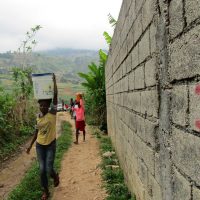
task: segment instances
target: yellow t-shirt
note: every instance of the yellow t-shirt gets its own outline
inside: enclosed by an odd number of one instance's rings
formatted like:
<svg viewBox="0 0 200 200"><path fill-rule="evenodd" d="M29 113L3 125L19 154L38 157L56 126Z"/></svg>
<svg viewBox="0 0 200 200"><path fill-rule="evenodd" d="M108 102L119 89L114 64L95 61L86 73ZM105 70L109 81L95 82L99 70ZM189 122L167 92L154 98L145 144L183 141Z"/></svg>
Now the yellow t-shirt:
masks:
<svg viewBox="0 0 200 200"><path fill-rule="evenodd" d="M37 142L42 145L47 145L51 143L56 137L56 115L49 113L48 112L45 116L39 117L37 119L37 130L38 128Z"/></svg>

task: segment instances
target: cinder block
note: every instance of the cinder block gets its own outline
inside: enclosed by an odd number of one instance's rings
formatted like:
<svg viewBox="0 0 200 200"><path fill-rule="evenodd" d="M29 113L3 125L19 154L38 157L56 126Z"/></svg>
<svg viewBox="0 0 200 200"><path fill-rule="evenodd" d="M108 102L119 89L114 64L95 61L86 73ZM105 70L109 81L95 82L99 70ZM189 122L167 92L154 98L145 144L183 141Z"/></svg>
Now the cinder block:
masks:
<svg viewBox="0 0 200 200"><path fill-rule="evenodd" d="M128 96L129 94L125 92L121 94L121 96L123 100L122 106L128 108L129 106L129 101Z"/></svg>
<svg viewBox="0 0 200 200"><path fill-rule="evenodd" d="M132 114L131 112L129 120L129 124L131 131L135 133L136 131L137 124L136 123L136 116L133 112ZM131 145L135 144L133 142L133 141L134 140L130 141Z"/></svg>
<svg viewBox="0 0 200 200"><path fill-rule="evenodd" d="M123 62L128 53L128 46L127 41L126 39L122 45L120 52L120 63Z"/></svg>
<svg viewBox="0 0 200 200"><path fill-rule="evenodd" d="M152 175L154 175L155 163L155 152L140 139L134 132L133 134L133 144L135 148L135 151L139 158L143 159L143 160L149 171Z"/></svg>
<svg viewBox="0 0 200 200"><path fill-rule="evenodd" d="M129 90L134 90L135 86L135 81L134 83L135 79L135 71L132 71L129 75L128 81L129 83Z"/></svg>
<svg viewBox="0 0 200 200"><path fill-rule="evenodd" d="M155 149L157 144L156 143L156 133L157 135L156 130L157 132L156 128L158 127L158 123L156 123L152 122L147 119L145 119L144 124L145 132L143 133L145 133L143 138L145 142L150 144L152 147L153 148Z"/></svg>
<svg viewBox="0 0 200 200"><path fill-rule="evenodd" d="M132 67L132 56L133 55L129 54L125 61L126 69L126 73L129 73L131 71Z"/></svg>
<svg viewBox="0 0 200 200"><path fill-rule="evenodd" d="M142 20L143 30L147 29L146 28L151 22L155 13L156 13L155 6L156 3L155 0L149 0L145 2L142 8Z"/></svg>
<svg viewBox="0 0 200 200"><path fill-rule="evenodd" d="M158 98L158 91L156 90L148 90L146 91L142 91L141 94L141 113L145 114L146 112L148 116L152 116L158 118L158 109L159 105Z"/></svg>
<svg viewBox="0 0 200 200"><path fill-rule="evenodd" d="M134 33L135 29L134 31L134 26L132 25L129 32L128 31L127 41L128 47L128 51L129 53L132 48L134 44Z"/></svg>
<svg viewBox="0 0 200 200"><path fill-rule="evenodd" d="M147 94L148 93L150 92L146 91L142 91L141 94L141 113L144 114L146 113L148 109Z"/></svg>
<svg viewBox="0 0 200 200"><path fill-rule="evenodd" d="M185 10L186 20L188 24L200 17L200 1L198 0L187 0L185 3Z"/></svg>
<svg viewBox="0 0 200 200"><path fill-rule="evenodd" d="M149 28L145 33L141 39L141 41L139 43L139 63L142 63L150 54L150 45L149 32Z"/></svg>
<svg viewBox="0 0 200 200"><path fill-rule="evenodd" d="M132 101L131 108L136 111L139 112L140 112L141 108L141 101L140 92L133 92L132 95Z"/></svg>
<svg viewBox="0 0 200 200"><path fill-rule="evenodd" d="M136 45L134 49L133 49L131 53L132 59L132 69L133 69L137 68L135 67L138 66L139 62L139 57L138 53L139 49L138 50L138 45Z"/></svg>
<svg viewBox="0 0 200 200"><path fill-rule="evenodd" d="M171 81L174 80L179 80L185 78L193 77L197 75L200 75L200 58L199 54L200 50L200 44L199 46L200 40L200 34L199 36L200 29L200 25L199 25L194 29L193 29L185 34L185 35L175 41L170 47L170 73Z"/></svg>
<svg viewBox="0 0 200 200"><path fill-rule="evenodd" d="M135 0L133 0L131 3L131 5L129 11L129 22L130 26L132 26L134 21L135 21L136 17L135 8ZM132 32L135 31L133 28Z"/></svg>
<svg viewBox="0 0 200 200"><path fill-rule="evenodd" d="M199 105L200 100L200 96L198 92L198 88L200 84L199 81L198 83L190 85L189 86L189 99L190 97L189 106L189 115L190 125L191 129L196 131L200 131L200 103Z"/></svg>
<svg viewBox="0 0 200 200"><path fill-rule="evenodd" d="M152 58L152 59L146 62L145 65L145 83L147 87L156 85L157 81L156 79L157 69L156 62L156 58Z"/></svg>
<svg viewBox="0 0 200 200"><path fill-rule="evenodd" d="M199 146L200 142L200 138L198 137L178 129L174 127L172 127L172 145L171 143L172 149L172 160L179 169L185 174L198 184L200 184L200 173L199 175L200 167L200 157L199 159L200 150Z"/></svg>
<svg viewBox="0 0 200 200"><path fill-rule="evenodd" d="M135 0L135 11L136 15L140 12L141 12L142 7L144 2L144 0Z"/></svg>
<svg viewBox="0 0 200 200"><path fill-rule="evenodd" d="M162 200L163 198L162 199L162 194L161 187L155 179L154 176L153 176L150 174L148 174L148 181L149 179L148 186L148 191L150 194L152 198L152 200Z"/></svg>
<svg viewBox="0 0 200 200"><path fill-rule="evenodd" d="M122 77L124 77L126 75L127 71L126 72L127 65L126 67L126 62L124 61L121 66L122 68Z"/></svg>
<svg viewBox="0 0 200 200"><path fill-rule="evenodd" d="M175 85L177 86L173 86L172 93L172 102L171 107L172 119L173 123L183 126L186 126L187 113L188 105L188 96L187 85Z"/></svg>
<svg viewBox="0 0 200 200"><path fill-rule="evenodd" d="M142 14L140 13L137 17L135 21L133 26L135 31L134 34L134 42L137 42L140 37L142 34Z"/></svg>
<svg viewBox="0 0 200 200"><path fill-rule="evenodd" d="M141 159L138 159L138 171L139 177L141 181L144 186L145 190L147 190L148 184L148 170L144 163Z"/></svg>
<svg viewBox="0 0 200 200"><path fill-rule="evenodd" d="M199 200L200 198L200 190L198 188L194 187L193 188L193 200Z"/></svg>
<svg viewBox="0 0 200 200"><path fill-rule="evenodd" d="M135 70L135 83L134 86L135 84L135 89L140 89L144 88L145 84L144 86L144 66L141 66L136 69Z"/></svg>
<svg viewBox="0 0 200 200"><path fill-rule="evenodd" d="M121 81L121 89L122 87L121 92L127 92L128 90L128 76L125 76Z"/></svg>
<svg viewBox="0 0 200 200"><path fill-rule="evenodd" d="M184 25L183 7L183 1L181 0L172 0L170 3L169 10L169 14L170 24L169 29L170 37L173 38L175 37L183 31Z"/></svg>
<svg viewBox="0 0 200 200"><path fill-rule="evenodd" d="M151 25L150 28L150 51L151 55L156 52L157 48L157 44L156 40L157 36L157 22L158 21L154 20Z"/></svg>
<svg viewBox="0 0 200 200"><path fill-rule="evenodd" d="M163 184L162 183L162 175L161 170L160 157L160 153L155 153L155 178L159 185Z"/></svg>
<svg viewBox="0 0 200 200"><path fill-rule="evenodd" d="M191 189L190 182L188 182L176 169L172 170L174 171L173 178L173 200L189 200L191 196Z"/></svg>
<svg viewBox="0 0 200 200"><path fill-rule="evenodd" d="M147 142L143 139L145 138L144 134L145 136L145 119L143 117L136 115L136 134L140 137L143 142Z"/></svg>
<svg viewBox="0 0 200 200"><path fill-rule="evenodd" d="M156 90L148 90L150 91L146 91L146 102L145 102L147 106L146 105L147 113L148 116L152 116L158 118L158 110L159 106L158 95L158 91Z"/></svg>

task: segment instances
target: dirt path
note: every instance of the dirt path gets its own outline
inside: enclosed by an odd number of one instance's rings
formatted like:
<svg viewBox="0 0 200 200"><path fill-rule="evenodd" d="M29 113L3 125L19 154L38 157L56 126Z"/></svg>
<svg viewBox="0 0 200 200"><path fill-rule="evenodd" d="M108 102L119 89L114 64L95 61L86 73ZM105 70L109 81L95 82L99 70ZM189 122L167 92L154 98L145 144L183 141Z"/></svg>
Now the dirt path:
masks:
<svg viewBox="0 0 200 200"><path fill-rule="evenodd" d="M55 189L54 194L52 200L61 200L59 199L66 200L101 200L105 199L106 195L105 191L102 188L102 182L100 174L101 170L99 166L101 159L99 153L98 143L96 139L90 133L89 127L86 125L86 142L82 142L82 133L80 134L79 141L79 145L73 144L66 154L65 154L62 162L62 166L60 176L61 182L58 188ZM73 133L75 133L74 120L72 120L68 114L66 116L68 121L73 125Z"/></svg>
<svg viewBox="0 0 200 200"><path fill-rule="evenodd" d="M26 145L25 144L23 148L22 146L22 152L14 158L13 158L8 162L1 167L0 176L0 200L5 200L11 190L19 183L24 176L26 172L30 167L33 161L36 160L35 150L35 146L34 144L29 155L26 154L25 149ZM66 115L62 113L58 113L57 122L57 135L58 137L61 131L61 124L62 120L66 120ZM28 144L30 143L29 141Z"/></svg>
<svg viewBox="0 0 200 200"><path fill-rule="evenodd" d="M62 167L60 175L61 177L61 182L58 188L56 188L52 200L58 200L62 199L71 200L103 200L106 196L105 192L101 187L102 183L100 174L101 172L98 166L101 160L100 158L97 140L91 135L88 127L86 127L86 142L82 142L82 135L80 136L80 145L72 145L72 146L65 155L62 163ZM30 167L33 161L36 160L35 149L35 144L28 156L25 152L25 145L22 149L22 153L17 156L4 165L0 172L0 200L5 200L12 189L18 184L24 176L26 172ZM66 120L70 122L73 126L73 134L75 131L74 124L74 120L71 120L68 113L58 113L57 124L57 137L61 132L61 122Z"/></svg>

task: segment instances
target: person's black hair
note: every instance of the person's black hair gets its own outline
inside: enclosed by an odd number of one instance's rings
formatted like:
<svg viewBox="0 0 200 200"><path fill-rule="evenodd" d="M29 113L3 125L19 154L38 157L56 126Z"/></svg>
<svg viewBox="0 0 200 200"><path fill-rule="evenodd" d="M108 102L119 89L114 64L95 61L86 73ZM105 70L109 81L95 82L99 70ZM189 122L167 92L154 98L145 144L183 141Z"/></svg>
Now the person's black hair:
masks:
<svg viewBox="0 0 200 200"><path fill-rule="evenodd" d="M39 105L41 102L47 102L49 106L49 108L52 101L52 99L39 99L38 101Z"/></svg>

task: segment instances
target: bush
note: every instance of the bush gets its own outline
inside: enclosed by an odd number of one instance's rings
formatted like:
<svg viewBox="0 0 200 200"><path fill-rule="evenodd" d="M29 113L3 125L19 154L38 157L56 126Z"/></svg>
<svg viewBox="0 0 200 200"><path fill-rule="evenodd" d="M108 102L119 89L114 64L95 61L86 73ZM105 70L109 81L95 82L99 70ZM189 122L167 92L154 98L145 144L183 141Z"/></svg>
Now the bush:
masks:
<svg viewBox="0 0 200 200"><path fill-rule="evenodd" d="M1 88L0 89L0 160L4 160L6 156L6 158L13 152L17 149L20 144L21 144L32 134L35 123L35 118L36 108L35 103L33 100L29 99L28 98L23 101L16 95L16 92L7 93L6 91Z"/></svg>

